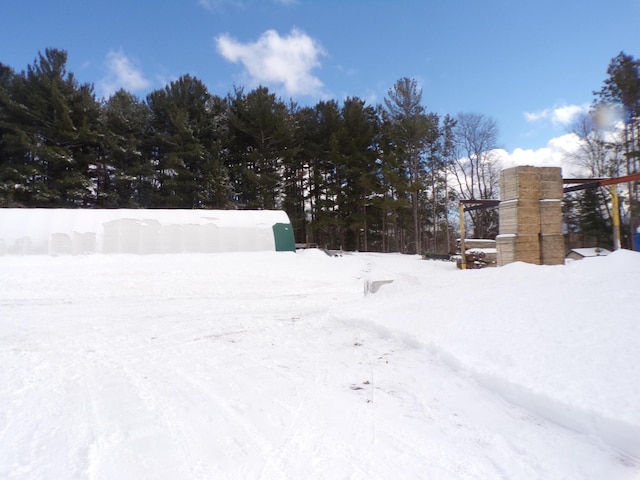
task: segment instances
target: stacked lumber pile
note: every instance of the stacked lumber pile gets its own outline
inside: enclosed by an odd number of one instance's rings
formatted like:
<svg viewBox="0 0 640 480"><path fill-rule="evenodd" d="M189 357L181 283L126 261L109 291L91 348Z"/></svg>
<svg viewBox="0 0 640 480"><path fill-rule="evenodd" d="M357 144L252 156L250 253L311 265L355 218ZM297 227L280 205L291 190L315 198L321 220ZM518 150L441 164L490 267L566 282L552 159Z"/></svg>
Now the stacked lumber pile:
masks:
<svg viewBox="0 0 640 480"><path fill-rule="evenodd" d="M562 234L562 218L561 203L563 191L561 169L556 167L540 167L520 166L501 171L500 235L496 238L498 265L504 265L512 262L519 261L536 264L552 265L564 263L564 238Z"/></svg>
<svg viewBox="0 0 640 480"><path fill-rule="evenodd" d="M496 241L489 239L464 239L464 246L462 248L462 243L459 238L457 241L457 250L460 252L464 248L464 251L467 269L474 269L497 266L497 260ZM457 267L461 269L462 259L460 255L456 260Z"/></svg>

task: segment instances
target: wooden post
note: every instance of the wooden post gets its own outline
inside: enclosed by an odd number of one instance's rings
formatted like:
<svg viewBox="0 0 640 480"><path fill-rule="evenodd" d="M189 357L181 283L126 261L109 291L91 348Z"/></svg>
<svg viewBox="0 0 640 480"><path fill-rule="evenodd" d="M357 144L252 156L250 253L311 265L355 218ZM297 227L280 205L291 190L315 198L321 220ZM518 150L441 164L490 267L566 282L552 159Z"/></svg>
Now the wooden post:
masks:
<svg viewBox="0 0 640 480"><path fill-rule="evenodd" d="M616 185L614 184L610 186L611 193L612 209L613 247L614 251L621 249L620 229L619 206L619 202Z"/></svg>
<svg viewBox="0 0 640 480"><path fill-rule="evenodd" d="M459 215L460 233L461 265L461 269L464 270L466 269L466 260L465 243L464 239L466 234L465 230L464 213L464 205L461 203L459 203Z"/></svg>

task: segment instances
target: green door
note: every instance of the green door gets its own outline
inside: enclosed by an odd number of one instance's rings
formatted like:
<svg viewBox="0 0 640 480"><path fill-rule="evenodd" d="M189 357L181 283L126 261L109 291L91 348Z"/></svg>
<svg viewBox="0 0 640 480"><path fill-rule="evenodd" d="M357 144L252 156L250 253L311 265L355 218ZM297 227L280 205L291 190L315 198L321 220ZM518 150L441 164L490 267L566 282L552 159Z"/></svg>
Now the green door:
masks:
<svg viewBox="0 0 640 480"><path fill-rule="evenodd" d="M275 245L276 251L291 251L295 252L295 242L293 233L293 229L291 224L277 223L272 227L274 235Z"/></svg>

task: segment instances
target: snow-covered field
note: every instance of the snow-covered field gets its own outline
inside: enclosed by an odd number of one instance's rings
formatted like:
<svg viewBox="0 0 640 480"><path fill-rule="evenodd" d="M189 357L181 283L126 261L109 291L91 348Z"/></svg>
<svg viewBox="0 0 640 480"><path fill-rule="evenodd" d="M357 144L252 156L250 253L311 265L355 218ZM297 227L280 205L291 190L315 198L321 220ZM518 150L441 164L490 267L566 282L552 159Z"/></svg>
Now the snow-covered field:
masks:
<svg viewBox="0 0 640 480"><path fill-rule="evenodd" d="M550 268L520 264L478 271L457 271L452 263L425 261L413 256L356 254L333 258L314 250L295 253L207 254L176 255L0 256L0 479L634 479L640 479L640 254L627 251ZM374 293L363 294L366 281L393 280Z"/></svg>

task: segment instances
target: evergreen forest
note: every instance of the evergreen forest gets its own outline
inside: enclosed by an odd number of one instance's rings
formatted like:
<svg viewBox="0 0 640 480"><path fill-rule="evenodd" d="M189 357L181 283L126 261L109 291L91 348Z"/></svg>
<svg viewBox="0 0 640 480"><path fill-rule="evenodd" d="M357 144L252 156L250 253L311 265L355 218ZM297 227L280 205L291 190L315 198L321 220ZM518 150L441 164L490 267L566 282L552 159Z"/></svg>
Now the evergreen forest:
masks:
<svg viewBox="0 0 640 480"><path fill-rule="evenodd" d="M50 48L38 54L33 64L20 73L0 62L0 207L81 208L284 209L294 226L296 242L336 249L412 253L451 251L456 232L450 218L457 208L457 200L499 198L499 163L493 152L499 147L497 123L485 115L469 113L443 117L426 109L416 80L401 77L390 89L382 104L371 105L354 96L341 101L322 100L312 106L301 106L292 100L284 101L263 86L250 90L238 87L224 97L211 94L202 81L187 74L141 99L122 89L106 99L97 98L93 85L79 82L67 68L67 51ZM624 99L632 110L620 141L607 137L600 141L602 169L637 170L639 92L633 100ZM590 193L584 201L575 196L569 218L583 218L594 235L608 235L607 198ZM477 211L469 218L475 237L492 238L497 234L497 212ZM612 74L597 98L603 102L623 99ZM597 127L582 132L585 140L596 138ZM626 202L633 207L634 191L630 186ZM638 74L638 62L631 57L623 57L630 62ZM595 220L579 209L589 208ZM581 161L594 155L588 150Z"/></svg>

